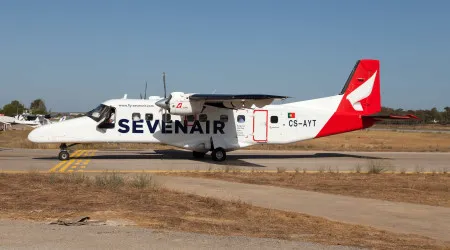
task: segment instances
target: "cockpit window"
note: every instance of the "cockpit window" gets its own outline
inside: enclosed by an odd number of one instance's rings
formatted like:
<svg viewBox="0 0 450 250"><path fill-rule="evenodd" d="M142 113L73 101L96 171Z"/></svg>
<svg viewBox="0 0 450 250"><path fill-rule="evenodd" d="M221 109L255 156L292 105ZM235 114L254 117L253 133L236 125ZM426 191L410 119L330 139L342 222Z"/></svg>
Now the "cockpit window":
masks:
<svg viewBox="0 0 450 250"><path fill-rule="evenodd" d="M87 113L85 115L98 122L104 118L105 118L108 113L109 113L110 107L102 104L99 105L99 106L92 110Z"/></svg>

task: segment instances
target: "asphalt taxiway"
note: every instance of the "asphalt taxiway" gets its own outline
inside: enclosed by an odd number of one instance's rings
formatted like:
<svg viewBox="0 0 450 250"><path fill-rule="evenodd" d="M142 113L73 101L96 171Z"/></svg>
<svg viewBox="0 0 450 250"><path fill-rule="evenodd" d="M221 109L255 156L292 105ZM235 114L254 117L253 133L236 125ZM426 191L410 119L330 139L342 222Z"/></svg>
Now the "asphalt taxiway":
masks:
<svg viewBox="0 0 450 250"><path fill-rule="evenodd" d="M4 149L0 149L0 172L12 173L33 171L67 173L73 172L100 173L107 171L116 171L125 173L181 171L211 171L230 167L237 168L241 171L276 171L280 168L290 171L298 170L317 171L354 171L359 167L363 172L365 167L375 161L389 171L424 172L450 172L450 153L425 152L421 153L409 152L330 152L241 150L229 153L227 162L214 162L209 155L202 159L194 159L191 152L180 150L77 150L71 153L71 159L67 161L59 161L56 156L59 150ZM395 232L417 234L448 242L450 233L450 208L350 197L276 187L264 186L198 178L159 176L155 179L167 188L194 194L228 200L239 200L258 206L308 214L348 223L364 225Z"/></svg>
<svg viewBox="0 0 450 250"><path fill-rule="evenodd" d="M366 171L368 166L373 163L386 168L387 171L406 172L437 172L450 171L450 153L430 152L329 152L307 151L276 151L254 150L240 150L228 153L228 159L223 162L214 162L209 155L202 159L193 159L191 151L177 150L77 150L71 152L71 160L62 162L57 159L58 150L16 149L0 149L0 171L7 172L39 171L44 172L81 172L92 173L108 171L132 172L187 171L206 171L222 169L232 167L244 171L248 170L275 171L282 168L288 171L338 171L342 172L359 170Z"/></svg>

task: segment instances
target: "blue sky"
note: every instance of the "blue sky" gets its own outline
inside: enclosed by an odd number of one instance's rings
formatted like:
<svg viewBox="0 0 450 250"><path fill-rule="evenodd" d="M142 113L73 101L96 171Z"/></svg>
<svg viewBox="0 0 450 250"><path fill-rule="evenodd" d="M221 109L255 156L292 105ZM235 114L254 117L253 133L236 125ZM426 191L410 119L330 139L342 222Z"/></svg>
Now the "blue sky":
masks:
<svg viewBox="0 0 450 250"><path fill-rule="evenodd" d="M294 97L292 101L310 99L337 94L341 89L356 60L362 58L381 59L381 84L383 105L396 108L413 109L450 106L450 83L448 75L450 68L450 1L371 1L359 0L271 1L261 0L233 1L86 1L48 1L2 0L0 6L0 106L16 98L28 105L34 98L44 98L48 107L55 111L87 111L104 100L122 97L126 92L130 98L137 98L144 90L145 80L149 84L148 95L163 95L161 72L167 72L168 91L207 93L254 93L288 95Z"/></svg>

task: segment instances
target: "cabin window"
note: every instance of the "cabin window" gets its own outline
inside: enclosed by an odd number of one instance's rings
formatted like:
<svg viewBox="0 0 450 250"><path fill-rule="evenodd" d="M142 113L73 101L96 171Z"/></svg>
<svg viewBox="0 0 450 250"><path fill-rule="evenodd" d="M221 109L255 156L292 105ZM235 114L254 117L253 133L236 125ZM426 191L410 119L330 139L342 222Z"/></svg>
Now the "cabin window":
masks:
<svg viewBox="0 0 450 250"><path fill-rule="evenodd" d="M220 115L220 121L223 122L228 122L228 115Z"/></svg>
<svg viewBox="0 0 450 250"><path fill-rule="evenodd" d="M133 113L132 115L132 119L133 121L137 121L141 120L141 116L140 113Z"/></svg>
<svg viewBox="0 0 450 250"><path fill-rule="evenodd" d="M271 116L270 118L270 122L273 123L278 123L278 116Z"/></svg>
<svg viewBox="0 0 450 250"><path fill-rule="evenodd" d="M238 115L237 118L237 122L240 123L244 123L245 121L245 116L243 115Z"/></svg>
<svg viewBox="0 0 450 250"><path fill-rule="evenodd" d="M206 122L207 120L207 115L205 114L200 114L199 117L199 121L202 122Z"/></svg>
<svg viewBox="0 0 450 250"><path fill-rule="evenodd" d="M186 119L188 122L192 122L195 121L195 115L188 115L187 114Z"/></svg>
<svg viewBox="0 0 450 250"><path fill-rule="evenodd" d="M165 113L167 114L162 114L162 119L163 121L168 123L172 122L171 118L171 114Z"/></svg>
<svg viewBox="0 0 450 250"><path fill-rule="evenodd" d="M152 121L153 119L153 114L151 113L147 113L145 116L145 120L148 121Z"/></svg>

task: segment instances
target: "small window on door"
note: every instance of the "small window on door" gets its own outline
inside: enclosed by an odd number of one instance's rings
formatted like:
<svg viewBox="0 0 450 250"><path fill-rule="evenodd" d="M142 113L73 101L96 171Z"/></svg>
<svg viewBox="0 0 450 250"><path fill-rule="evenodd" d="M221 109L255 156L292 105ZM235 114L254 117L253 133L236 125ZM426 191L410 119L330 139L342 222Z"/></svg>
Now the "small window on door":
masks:
<svg viewBox="0 0 450 250"><path fill-rule="evenodd" d="M133 121L137 121L141 120L141 116L140 113L133 113L132 115L132 119Z"/></svg>
<svg viewBox="0 0 450 250"><path fill-rule="evenodd" d="M278 123L278 116L271 116L270 118L270 122L273 123Z"/></svg>
<svg viewBox="0 0 450 250"><path fill-rule="evenodd" d="M245 116L243 115L238 115L237 118L237 122L240 123L245 123Z"/></svg>
<svg viewBox="0 0 450 250"><path fill-rule="evenodd" d="M153 114L151 113L147 113L145 116L145 120L148 121L152 121L153 119Z"/></svg>
<svg viewBox="0 0 450 250"><path fill-rule="evenodd" d="M200 114L199 117L199 121L202 122L206 122L207 120L207 115L205 114Z"/></svg>
<svg viewBox="0 0 450 250"><path fill-rule="evenodd" d="M228 122L228 115L220 115L220 121L223 122Z"/></svg>

